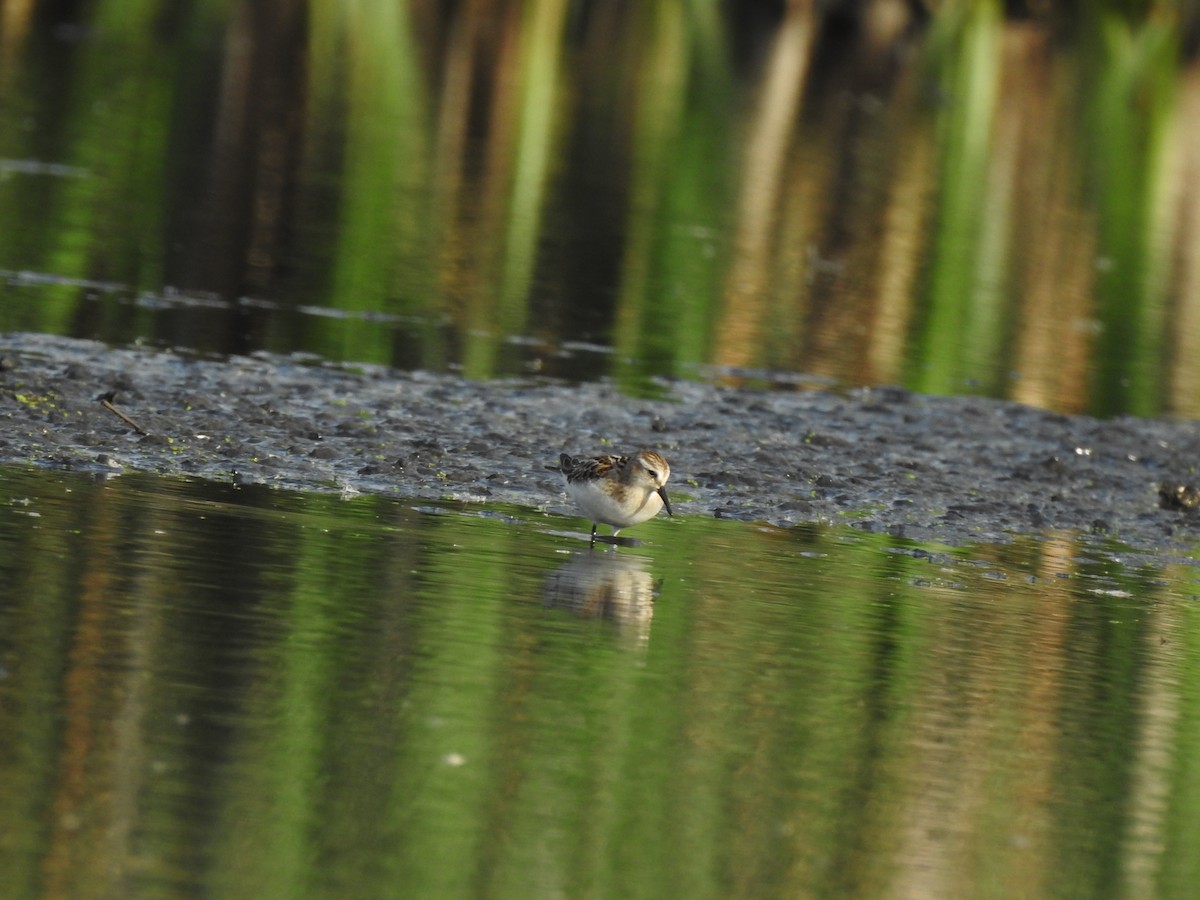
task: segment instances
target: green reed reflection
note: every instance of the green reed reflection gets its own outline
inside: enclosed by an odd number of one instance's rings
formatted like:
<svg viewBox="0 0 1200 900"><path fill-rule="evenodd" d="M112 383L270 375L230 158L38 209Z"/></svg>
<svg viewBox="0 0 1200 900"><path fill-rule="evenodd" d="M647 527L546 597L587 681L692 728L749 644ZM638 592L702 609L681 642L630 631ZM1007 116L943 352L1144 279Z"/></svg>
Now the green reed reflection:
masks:
<svg viewBox="0 0 1200 900"><path fill-rule="evenodd" d="M996 367L1006 340L1005 290L1003 257L1010 223L1007 198L989 190L988 171L994 160L992 141L1003 58L1000 49L1002 21L998 2L980 2L960 8L957 15L938 20L944 31L934 37L945 44L943 52L931 54L942 68L937 79L952 98L940 115L938 139L942 154L941 192L924 313L918 334L927 347L916 362L915 384L923 391L952 394L967 381L981 381L987 391L1003 387L993 382L1004 374ZM943 364L926 366L924 361L940 359ZM999 190L1011 191L1010 183Z"/></svg>
<svg viewBox="0 0 1200 900"><path fill-rule="evenodd" d="M454 895L757 896L910 894L931 878L951 893L1169 895L1193 877L1197 809L1194 678L1200 663L1194 568L1140 568L1065 534L972 548L927 547L848 529L769 529L695 517L645 524L641 547L589 552L583 539L558 532L566 523L524 510L417 509L383 498L340 499L134 476L99 483L81 475L0 469L0 573L11 588L0 610L0 726L13 740L0 765L0 853L9 897L102 892L276 896Z"/></svg>
<svg viewBox="0 0 1200 900"><path fill-rule="evenodd" d="M222 3L193 4L164 18L157 6L106 0L35 16L33 4L11 11L0 83L0 226L14 238L1 246L0 330L48 330L125 343L143 339L205 351L302 350L333 359L463 371L476 379L534 369L571 378L614 377L626 393L647 393L652 376L761 378L764 369L937 392L983 392L1068 411L1195 414L1200 408L1194 365L1197 197L1186 174L1197 166L1191 113L1200 89L1187 72L1195 14L1169 5L1092 4L1069 15L1010 14L1000 2L921 4L785 4L778 21L710 0L577 10L559 3L276 5L270 15Z"/></svg>
<svg viewBox="0 0 1200 900"><path fill-rule="evenodd" d="M1174 192L1168 158L1177 116L1175 76L1179 33L1154 19L1133 25L1112 16L1098 21L1094 61L1096 84L1087 97L1086 124L1097 153L1087 162L1098 209L1098 250L1101 267L1096 284L1098 313L1103 325L1098 351L1115 364L1098 368L1094 408L1103 414L1124 411L1151 416L1162 411L1160 389L1172 348L1167 313L1175 258L1169 248L1175 226L1164 203Z"/></svg>

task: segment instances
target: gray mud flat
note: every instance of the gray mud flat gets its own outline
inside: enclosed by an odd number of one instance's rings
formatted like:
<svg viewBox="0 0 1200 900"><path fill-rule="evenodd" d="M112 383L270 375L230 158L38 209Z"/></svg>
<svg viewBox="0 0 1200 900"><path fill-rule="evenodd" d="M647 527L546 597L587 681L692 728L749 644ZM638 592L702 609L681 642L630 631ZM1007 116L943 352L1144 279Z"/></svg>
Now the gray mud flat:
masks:
<svg viewBox="0 0 1200 900"><path fill-rule="evenodd" d="M664 382L662 401L630 400L606 384L571 385L534 379L478 383L451 376L368 367L330 367L265 355L212 361L41 335L12 334L0 336L0 462L100 472L131 470L314 491L360 491L416 498L512 503L574 516L556 475L546 470L562 449L575 454L658 448L672 463L671 493L677 517L706 516L790 526L806 523L836 524L951 545L1009 540L1013 535L1068 530L1174 559L1189 559L1200 534L1200 514L1161 507L1160 484L1199 482L1200 429L1194 421L1077 418L992 399L925 397L894 388L766 393L688 382ZM140 435L97 399L111 392L113 406L146 432Z"/></svg>

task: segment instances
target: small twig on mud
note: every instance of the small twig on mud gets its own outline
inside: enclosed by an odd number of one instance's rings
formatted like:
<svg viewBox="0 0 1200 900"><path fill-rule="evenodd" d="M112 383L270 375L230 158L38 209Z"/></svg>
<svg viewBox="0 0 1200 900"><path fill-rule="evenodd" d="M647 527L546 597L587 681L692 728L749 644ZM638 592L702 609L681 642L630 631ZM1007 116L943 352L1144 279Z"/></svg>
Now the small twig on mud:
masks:
<svg viewBox="0 0 1200 900"><path fill-rule="evenodd" d="M128 416L116 408L113 402L116 392L114 391L108 391L97 398L103 407L115 415L128 425L138 434L144 436L149 436L149 433L144 430L139 426Z"/></svg>

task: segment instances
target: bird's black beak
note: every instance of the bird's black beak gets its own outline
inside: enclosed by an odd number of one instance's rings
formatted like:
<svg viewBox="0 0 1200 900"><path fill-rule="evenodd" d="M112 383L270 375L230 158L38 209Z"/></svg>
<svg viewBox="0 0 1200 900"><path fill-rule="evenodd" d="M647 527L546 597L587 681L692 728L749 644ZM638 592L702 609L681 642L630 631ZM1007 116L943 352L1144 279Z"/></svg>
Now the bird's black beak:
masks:
<svg viewBox="0 0 1200 900"><path fill-rule="evenodd" d="M657 491L663 502L665 508L669 516L673 517L673 515L668 497L665 486L662 486Z"/></svg>

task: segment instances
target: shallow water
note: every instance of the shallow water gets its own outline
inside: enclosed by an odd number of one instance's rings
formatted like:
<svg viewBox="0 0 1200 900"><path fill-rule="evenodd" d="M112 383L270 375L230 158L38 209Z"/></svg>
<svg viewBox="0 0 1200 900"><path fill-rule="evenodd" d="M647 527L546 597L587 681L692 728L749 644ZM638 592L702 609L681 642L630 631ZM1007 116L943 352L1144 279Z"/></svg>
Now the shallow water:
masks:
<svg viewBox="0 0 1200 900"><path fill-rule="evenodd" d="M490 377L535 371L569 380L614 379L626 393L646 394L655 375L793 387L796 383L899 384L921 393L985 394L1066 412L1200 415L1200 284L1198 156L1195 10L1106 2L1073 7L901 2L585 4L549 2L234 5L201 1L162 15L156 5L99 0L84 4L6 4L0 51L0 283L0 331L33 331L212 354L272 352Z"/></svg>
<svg viewBox="0 0 1200 900"><path fill-rule="evenodd" d="M8 896L561 896L1183 896L1195 881L1194 824L1200 817L1196 777L1200 618L1195 568L1152 569L1116 548L1086 547L1064 533L969 549L926 546L842 528L774 529L687 516L638 526L639 545L588 551L581 522L522 509L351 499L142 476L110 478L0 467L0 675L0 860Z"/></svg>

